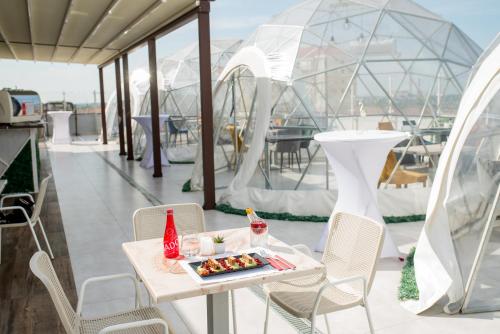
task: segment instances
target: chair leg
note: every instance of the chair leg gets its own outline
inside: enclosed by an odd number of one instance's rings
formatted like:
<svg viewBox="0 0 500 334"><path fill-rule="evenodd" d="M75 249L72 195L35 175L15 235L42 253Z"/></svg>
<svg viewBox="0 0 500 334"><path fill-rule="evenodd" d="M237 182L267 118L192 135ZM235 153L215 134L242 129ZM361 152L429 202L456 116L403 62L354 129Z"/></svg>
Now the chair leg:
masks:
<svg viewBox="0 0 500 334"><path fill-rule="evenodd" d="M326 324L327 332L329 334L331 334L331 331L329 323L327 314L324 314L325 324Z"/></svg>
<svg viewBox="0 0 500 334"><path fill-rule="evenodd" d="M311 156L309 148L306 148L306 149L308 156L309 161L311 161Z"/></svg>
<svg viewBox="0 0 500 334"><path fill-rule="evenodd" d="M280 173L282 173L283 165L283 152L281 152L280 159Z"/></svg>
<svg viewBox="0 0 500 334"><path fill-rule="evenodd" d="M230 290L231 300L232 315L233 325L233 334L237 334L237 330L236 313L236 309L235 294L234 290Z"/></svg>
<svg viewBox="0 0 500 334"><path fill-rule="evenodd" d="M30 229L36 244L38 251L42 251L40 244L37 237L36 233L34 229L34 225L36 224L32 224L29 220L28 225Z"/></svg>
<svg viewBox="0 0 500 334"><path fill-rule="evenodd" d="M374 334L373 324L372 323L371 316L369 310L368 304L366 298L364 298L364 306L368 322L370 331L371 334Z"/></svg>
<svg viewBox="0 0 500 334"><path fill-rule="evenodd" d="M41 219L39 217L38 222L43 236L47 247L49 251L49 254L52 260L54 259L54 256L50 245L45 231L43 226L42 223Z"/></svg>
<svg viewBox="0 0 500 334"><path fill-rule="evenodd" d="M266 301L266 310L265 315L264 330L264 334L267 334L268 330L269 316L270 305L271 301L269 296L267 296Z"/></svg>
<svg viewBox="0 0 500 334"><path fill-rule="evenodd" d="M311 334L315 334L316 324L316 316L317 315L313 314L310 319L311 324L311 328L310 332Z"/></svg>
<svg viewBox="0 0 500 334"><path fill-rule="evenodd" d="M300 162L299 157L296 151L295 154L296 158L299 171L300 173L301 171Z"/></svg>

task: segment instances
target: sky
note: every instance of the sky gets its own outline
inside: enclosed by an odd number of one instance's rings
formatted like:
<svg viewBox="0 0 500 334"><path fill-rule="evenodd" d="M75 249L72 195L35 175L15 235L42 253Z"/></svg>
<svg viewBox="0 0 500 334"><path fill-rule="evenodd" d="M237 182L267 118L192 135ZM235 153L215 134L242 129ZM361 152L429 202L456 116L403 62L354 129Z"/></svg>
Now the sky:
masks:
<svg viewBox="0 0 500 334"><path fill-rule="evenodd" d="M79 103L89 103L94 102L94 96L99 100L98 72L95 65L73 65L42 62L36 62L0 60L0 88L7 87L16 87L38 91L43 101L62 100L64 94L67 100ZM266 23L272 16L303 0L217 0L212 3L211 18L211 39L230 38L237 38L244 39L252 33L258 25ZM499 0L415 0L415 2L455 24L484 49L500 31L500 7ZM162 38L157 41L157 57L161 58L171 54L183 47L195 42L197 38L197 27L195 21L186 26ZM147 65L147 50L143 48L129 54L129 64L131 72L137 68ZM110 95L114 89L114 66L107 66L104 71L106 97Z"/></svg>

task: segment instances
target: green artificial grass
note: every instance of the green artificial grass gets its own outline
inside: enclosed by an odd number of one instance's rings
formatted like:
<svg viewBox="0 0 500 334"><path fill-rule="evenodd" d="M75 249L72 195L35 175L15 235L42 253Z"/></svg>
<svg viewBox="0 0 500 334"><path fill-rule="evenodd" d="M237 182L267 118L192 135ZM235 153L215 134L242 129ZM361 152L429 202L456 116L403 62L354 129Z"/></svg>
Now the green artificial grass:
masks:
<svg viewBox="0 0 500 334"><path fill-rule="evenodd" d="M328 222L329 217L325 216L321 216L311 215L305 216L295 215L288 213L273 213L258 211L256 211L259 216L264 219L282 220L291 221L298 221L313 222L324 223ZM411 215L407 216L393 216L383 217L385 222L388 224L409 222L425 220L425 215ZM225 213L245 216L246 214L245 209L240 209L234 208L227 204L217 204L216 209L217 210ZM186 186L187 182L183 187L183 191ZM190 190L190 183L189 188Z"/></svg>
<svg viewBox="0 0 500 334"><path fill-rule="evenodd" d="M406 259L402 272L399 290L399 298L401 301L410 300L419 300L419 291L416 282L414 263L415 246L411 250Z"/></svg>
<svg viewBox="0 0 500 334"><path fill-rule="evenodd" d="M191 179L189 179L183 184L182 188L182 192L190 192L191 190Z"/></svg>
<svg viewBox="0 0 500 334"><path fill-rule="evenodd" d="M3 192L4 193L31 192L35 191L34 190L32 170L31 149L30 140L26 144L4 174L2 178L7 180L8 182ZM36 144L37 149L36 153L38 168L38 172L40 169L40 162L38 145L38 141Z"/></svg>

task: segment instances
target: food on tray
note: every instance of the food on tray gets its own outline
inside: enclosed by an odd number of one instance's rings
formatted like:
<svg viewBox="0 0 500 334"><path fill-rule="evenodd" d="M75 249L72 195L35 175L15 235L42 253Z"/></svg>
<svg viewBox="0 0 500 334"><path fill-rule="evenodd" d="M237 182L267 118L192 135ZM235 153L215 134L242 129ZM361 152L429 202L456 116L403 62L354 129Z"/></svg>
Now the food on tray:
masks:
<svg viewBox="0 0 500 334"><path fill-rule="evenodd" d="M196 268L196 272L201 276L207 276L215 274L234 271L246 269L250 269L255 267L262 266L262 262L257 257L253 257L247 254L242 254L240 257L230 256L226 258L215 259L213 258L208 258L208 260L200 263Z"/></svg>

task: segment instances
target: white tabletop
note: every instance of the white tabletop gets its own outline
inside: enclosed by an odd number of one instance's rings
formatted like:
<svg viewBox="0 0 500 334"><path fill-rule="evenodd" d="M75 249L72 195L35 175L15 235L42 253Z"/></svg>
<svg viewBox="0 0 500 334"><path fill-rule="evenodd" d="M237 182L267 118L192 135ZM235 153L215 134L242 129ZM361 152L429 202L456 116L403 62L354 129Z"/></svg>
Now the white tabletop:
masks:
<svg viewBox="0 0 500 334"><path fill-rule="evenodd" d="M341 131L335 131L325 132L319 133L314 136L314 139L319 142L340 142L365 141L373 141L388 140L403 139L410 136L408 133L396 131L376 130L345 130Z"/></svg>
<svg viewBox="0 0 500 334"><path fill-rule="evenodd" d="M234 289L265 283L290 279L322 272L325 268L322 264L308 256L294 249L288 245L270 236L269 241L269 249L298 267L294 270L289 270L264 273L259 276L242 278L237 280L211 284L201 284L197 282L186 273L176 274L168 272L162 268L163 254L163 242L162 238L123 243L122 248L139 276L144 283L154 301L157 303L223 292ZM212 236L223 234L226 240L226 249L231 252L250 248L250 232L248 228L226 230L210 232L204 234Z"/></svg>
<svg viewBox="0 0 500 334"><path fill-rule="evenodd" d="M64 116L68 116L72 114L74 112L70 111L50 111L46 113L51 116L60 116L58 115Z"/></svg>

